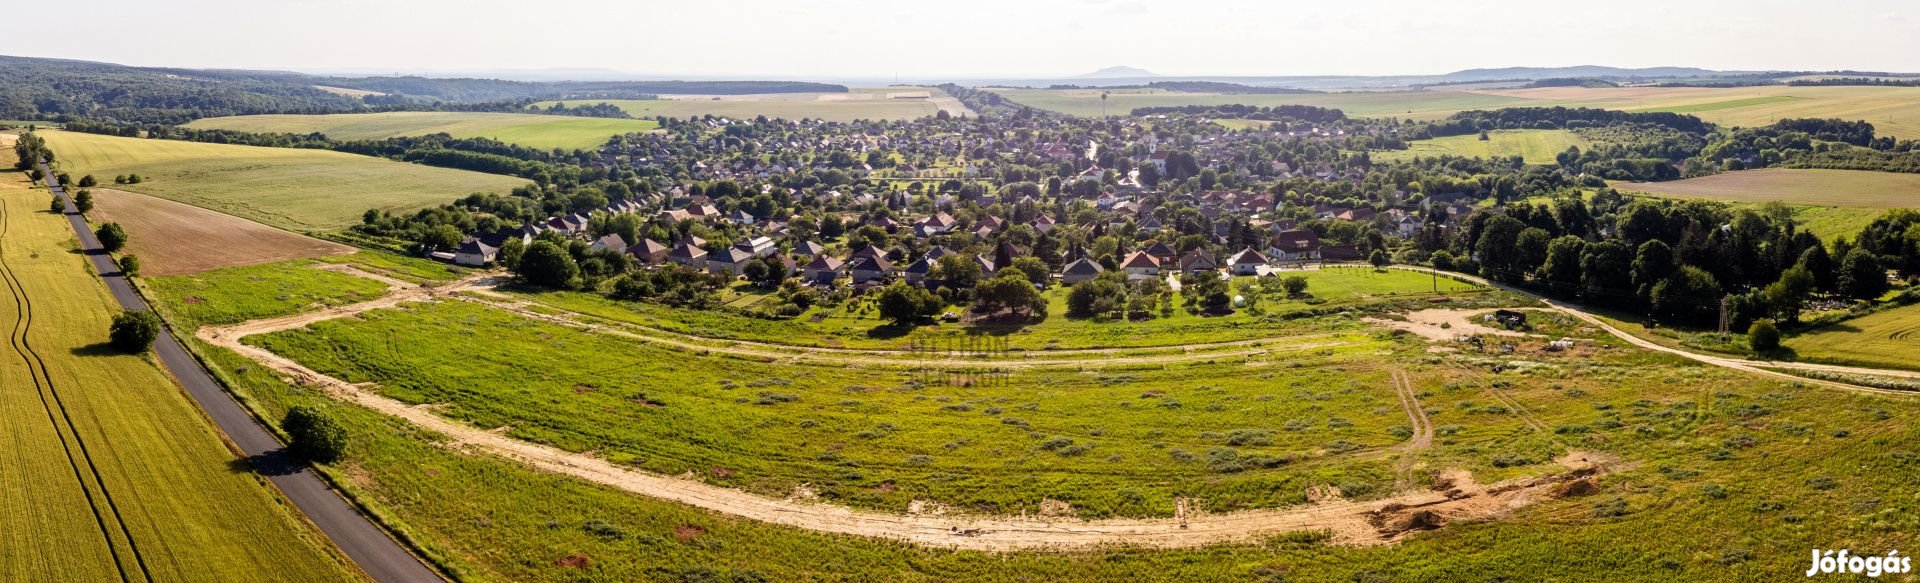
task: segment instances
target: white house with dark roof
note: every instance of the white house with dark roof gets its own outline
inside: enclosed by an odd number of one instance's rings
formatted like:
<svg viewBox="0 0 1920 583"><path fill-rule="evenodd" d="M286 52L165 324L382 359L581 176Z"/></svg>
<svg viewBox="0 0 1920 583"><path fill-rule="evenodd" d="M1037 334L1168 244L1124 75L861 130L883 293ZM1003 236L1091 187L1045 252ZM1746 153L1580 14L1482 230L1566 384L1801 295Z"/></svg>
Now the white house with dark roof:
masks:
<svg viewBox="0 0 1920 583"><path fill-rule="evenodd" d="M725 274L737 277L743 274L745 266L751 261L757 259L755 255L737 247L731 247L707 256L706 270L716 274Z"/></svg>
<svg viewBox="0 0 1920 583"><path fill-rule="evenodd" d="M1092 280L1104 272L1104 268L1095 261L1082 257L1064 266L1061 275L1062 283L1070 285Z"/></svg>
<svg viewBox="0 0 1920 583"><path fill-rule="evenodd" d="M1161 265L1158 259L1144 251L1136 251L1126 258L1121 267L1128 275L1130 279L1136 279L1152 277L1157 277L1160 273Z"/></svg>
<svg viewBox="0 0 1920 583"><path fill-rule="evenodd" d="M468 237L462 242L453 255L453 262L459 265L477 267L484 267L494 262L497 257L498 248L490 246L473 237Z"/></svg>
<svg viewBox="0 0 1920 583"><path fill-rule="evenodd" d="M1267 266L1269 262L1265 256L1249 247L1235 254L1230 260L1230 269L1234 275L1258 275L1260 268Z"/></svg>

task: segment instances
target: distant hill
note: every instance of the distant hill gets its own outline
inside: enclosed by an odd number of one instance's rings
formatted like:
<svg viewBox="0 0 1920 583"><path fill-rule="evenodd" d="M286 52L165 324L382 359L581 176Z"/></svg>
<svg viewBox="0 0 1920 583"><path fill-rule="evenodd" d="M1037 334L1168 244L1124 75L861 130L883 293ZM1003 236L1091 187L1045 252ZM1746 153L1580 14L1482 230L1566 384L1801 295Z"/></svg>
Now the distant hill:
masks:
<svg viewBox="0 0 1920 583"><path fill-rule="evenodd" d="M1159 77L1159 75L1143 69L1125 66L1111 66L1090 73L1077 76L1072 78L1079 79L1102 79Z"/></svg>
<svg viewBox="0 0 1920 583"><path fill-rule="evenodd" d="M572 98L644 99L663 94L741 94L849 91L843 85L780 81L586 81L530 82L472 78L382 77L334 77L275 71L154 68L74 60L0 56L0 119L67 121L78 119L121 122L177 124L205 117L257 114L347 113L381 107L415 107L437 103L472 104L511 108L513 103ZM346 95L336 89L370 91L379 95Z"/></svg>

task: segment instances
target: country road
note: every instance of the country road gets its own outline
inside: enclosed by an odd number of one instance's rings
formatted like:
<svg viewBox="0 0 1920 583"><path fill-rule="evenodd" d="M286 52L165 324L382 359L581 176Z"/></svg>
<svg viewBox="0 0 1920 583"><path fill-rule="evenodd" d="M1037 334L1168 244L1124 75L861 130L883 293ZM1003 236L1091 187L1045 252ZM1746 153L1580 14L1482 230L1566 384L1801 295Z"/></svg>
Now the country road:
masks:
<svg viewBox="0 0 1920 583"><path fill-rule="evenodd" d="M380 582L417 582L445 580L431 569L335 491L306 464L289 460L280 453L285 446L224 391L192 355L171 334L161 334L152 347L162 365L229 439L259 466L275 466L266 476L363 571ZM79 245L118 303L127 311L145 311L150 309L103 248L63 188L50 179L56 174L43 163L40 167L52 192L66 201L66 215L75 232Z"/></svg>

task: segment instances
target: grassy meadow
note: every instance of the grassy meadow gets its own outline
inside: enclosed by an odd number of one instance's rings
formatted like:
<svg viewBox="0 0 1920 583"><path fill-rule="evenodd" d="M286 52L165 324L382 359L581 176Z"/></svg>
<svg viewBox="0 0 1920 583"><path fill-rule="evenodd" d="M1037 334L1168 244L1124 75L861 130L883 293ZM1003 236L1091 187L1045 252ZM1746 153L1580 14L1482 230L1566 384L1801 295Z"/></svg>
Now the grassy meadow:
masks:
<svg viewBox="0 0 1920 583"><path fill-rule="evenodd" d="M1920 306L1906 306L1886 310L1824 326L1794 335L1784 340L1783 345L1793 351L1800 360L1863 366L1920 370L1920 338L1915 335L1920 331Z"/></svg>
<svg viewBox="0 0 1920 583"><path fill-rule="evenodd" d="M593 149L605 143L613 135L647 132L658 127L657 121L647 120L596 118L532 114L460 112L387 112L364 114L290 115L251 115L199 119L185 125L197 129L218 129L262 133L322 133L336 140L367 140L445 133L457 138L484 137L535 148L548 149Z"/></svg>
<svg viewBox="0 0 1920 583"><path fill-rule="evenodd" d="M72 245L73 233L64 217L46 212L48 192L27 187L19 172L0 173L0 254L16 286L0 286L0 324L39 357L30 364L11 341L0 366L0 434L6 435L6 472L0 472L0 498L9 501L0 513L0 572L10 581L160 580L165 581L353 581L364 577L262 477L245 468L185 393L147 357L123 354L105 345L107 328L118 307ZM36 384L36 377L52 381L49 389ZM15 324L30 313L30 328Z"/></svg>
<svg viewBox="0 0 1920 583"><path fill-rule="evenodd" d="M433 434L285 383L236 354L198 347L250 405L270 419L293 404L317 403L339 414L352 434L350 457L327 470L358 500L373 507L462 578L539 581L759 577L775 580L879 579L911 581L1025 577L1050 580L1243 580L1277 576L1309 580L1460 580L1484 577L1575 579L1603 569L1617 580L1786 580L1803 574L1806 548L1833 546L1882 552L1910 541L1920 503L1904 493L1920 440L1898 420L1920 411L1911 400L1823 391L1632 350L1543 319L1541 325L1593 342L1591 350L1557 353L1434 353L1408 338L1368 340L1368 346L1261 368L1232 365L1102 373L1055 387L1043 372L999 386L906 388L864 371L777 368L677 355L669 362L610 352L584 333L515 321L465 303L414 305L290 340L311 358L377 377L419 364L424 382L392 390L444 397L452 410L545 415L526 435L625 436L608 448L652 452L633 461L648 465L676 455L731 456L722 445L765 452L776 437L821 432L813 441L736 466L685 464L706 480L721 466L744 488L757 488L743 470L829 472L838 495L883 500L926 468L902 462L903 449L939 443L928 465L971 463L990 483L1015 474L1005 464L1030 466L1034 480L968 494L1011 508L1040 496L1064 495L1084 509L1135 498L1097 490L1056 491L1047 476L1068 475L1079 484L1140 478L1140 495L1199 471L1170 457L1123 459L1116 477L1086 472L1114 453L1165 451L1131 441L1192 436L1213 428L1274 428L1272 445L1241 449L1285 451L1334 436L1323 424L1296 434L1277 416L1260 419L1253 411L1304 414L1317 408L1349 419L1367 443L1395 443L1404 415L1378 382L1382 362L1412 369L1421 401L1441 431L1424 467L1465 467L1490 480L1540 472L1538 457L1577 449L1619 456L1629 463L1598 482L1598 494L1539 500L1498 520L1455 524L1384 547L1341 547L1310 535L1277 536L1259 543L1185 550L1107 549L992 554L950 551L759 524L535 471L506 460L441 447ZM1226 502L1296 499L1301 483L1329 477L1327 464L1301 462L1292 467L1221 475L1216 491L1239 479L1258 488L1224 494ZM502 358L523 359L538 374L515 386L494 380ZM1384 463L1347 462L1346 488L1389 471ZM402 330L448 345L395 349L380 338ZM1095 444L1077 456L1034 449L1056 436ZM1034 437L1004 423L988 427L987 405L1032 424ZM469 368L406 356L415 349L480 360ZM1159 464L1173 475L1156 483L1126 465ZM978 439L948 452L944 433L977 431ZM664 384L633 384L667 366L685 367ZM1081 414L1069 406L1095 406L1127 423ZM799 397L759 406L762 391ZM601 380L586 391L575 386L588 373ZM622 400L638 391L658 407ZM1006 460L972 450L1003 447ZM1158 512L1114 504L1116 513ZM710 366L726 370L689 384ZM660 438L666 431L693 431L684 438ZM838 443L838 459L818 455Z"/></svg>
<svg viewBox="0 0 1920 583"><path fill-rule="evenodd" d="M362 213L372 207L400 213L443 204L472 192L506 192L529 181L512 177L419 165L331 151L140 139L58 131L41 132L57 156L60 169L77 178L89 174L108 186L117 174L139 174L144 182L117 188L199 206L297 232L334 231L359 223Z"/></svg>
<svg viewBox="0 0 1920 583"><path fill-rule="evenodd" d="M1497 130L1488 133L1488 140L1481 140L1477 134L1444 137L1410 142L1408 149L1376 152L1369 154L1374 161L1390 161L1409 160L1416 157L1433 157L1443 155L1486 158L1505 158L1520 155L1527 164L1546 165L1556 164L1556 156L1573 146L1585 150L1593 146L1590 142L1568 130Z"/></svg>
<svg viewBox="0 0 1920 583"><path fill-rule="evenodd" d="M635 118L661 117L682 118L710 115L749 120L758 116L794 120L805 118L844 122L860 119L910 119L935 115L943 109L954 115L968 114L969 109L935 87L881 87L876 88L854 88L846 93L797 93L715 96L695 95L675 95L653 100L566 100L569 107L607 102L619 107ZM546 107L556 102L542 102L539 106Z"/></svg>

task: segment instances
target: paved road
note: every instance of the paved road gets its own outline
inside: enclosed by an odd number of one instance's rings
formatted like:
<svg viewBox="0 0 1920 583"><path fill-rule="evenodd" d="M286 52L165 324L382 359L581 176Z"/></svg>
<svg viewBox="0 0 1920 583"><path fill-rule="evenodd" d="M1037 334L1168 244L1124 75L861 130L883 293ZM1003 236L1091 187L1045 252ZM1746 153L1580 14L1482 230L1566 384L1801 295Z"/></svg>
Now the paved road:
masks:
<svg viewBox="0 0 1920 583"><path fill-rule="evenodd" d="M445 580L329 487L309 466L282 453L284 445L232 399L190 353L171 334L161 334L153 348L160 361L228 438L253 460L256 466L314 523L365 572L380 582L417 582ZM54 193L67 200L66 214L83 249L119 304L128 311L145 311L149 308L104 249L62 188L52 182L53 173L44 164L40 167Z"/></svg>
<svg viewBox="0 0 1920 583"><path fill-rule="evenodd" d="M1705 354L1665 346L1616 328L1575 304L1543 296L1521 289L1473 276L1443 271L1438 274L1485 285L1540 300L1552 308L1572 316L1642 349L1676 355L1704 363L1781 379L1817 384L1861 392L1906 396L1916 396L1916 392L1880 388L1799 376L1768 369L1775 368L1889 377L1920 378L1920 372L1886 369L1779 361L1753 360ZM1410 266L1393 266L1393 268L1423 273L1436 273L1432 269Z"/></svg>

